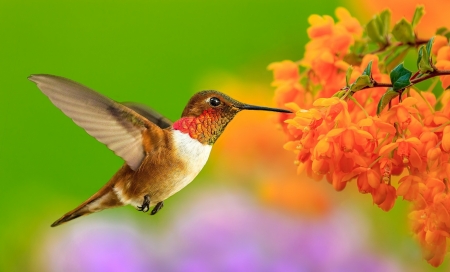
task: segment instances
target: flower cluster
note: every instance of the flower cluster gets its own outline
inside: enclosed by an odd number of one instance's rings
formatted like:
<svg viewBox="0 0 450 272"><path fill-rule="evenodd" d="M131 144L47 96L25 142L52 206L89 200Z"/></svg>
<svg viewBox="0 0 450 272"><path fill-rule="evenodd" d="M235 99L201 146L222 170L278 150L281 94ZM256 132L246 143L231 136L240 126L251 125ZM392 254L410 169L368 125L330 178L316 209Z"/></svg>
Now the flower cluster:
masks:
<svg viewBox="0 0 450 272"><path fill-rule="evenodd" d="M433 267L441 264L449 247L450 227L450 198L449 193L450 165L450 95L445 90L450 84L450 48L446 31L441 29L440 34L430 40L418 40L413 31L424 12L422 7L418 7L411 23L398 22L389 33L389 10L374 17L376 21L370 21L365 29L368 35L362 35L363 27L343 8L336 9L337 24L330 16L311 15L309 19L308 35L311 40L306 46L304 59L296 62L284 61L268 65L274 74L275 100L279 107L285 105L295 111L295 116L284 114L279 120L290 139L284 147L296 154L295 164L310 177L316 180L326 179L337 191L343 190L351 181L355 182L360 193L371 195L373 203L385 211L391 210L399 197L411 202L412 210L409 216L414 234L423 248L423 256ZM406 69L401 62L409 49L418 49L418 71L413 73ZM415 84L428 79L432 85L426 90L419 90ZM443 88L437 85L439 78ZM379 47L374 50L371 43Z"/></svg>

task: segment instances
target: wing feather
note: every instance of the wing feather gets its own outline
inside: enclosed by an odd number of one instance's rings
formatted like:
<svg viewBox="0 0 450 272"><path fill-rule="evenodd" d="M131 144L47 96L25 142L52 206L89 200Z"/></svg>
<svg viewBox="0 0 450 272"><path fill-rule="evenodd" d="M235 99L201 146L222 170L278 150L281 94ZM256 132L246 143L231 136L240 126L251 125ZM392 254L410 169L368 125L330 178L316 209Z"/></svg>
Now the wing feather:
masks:
<svg viewBox="0 0 450 272"><path fill-rule="evenodd" d="M173 123L172 121L159 113L153 109L145 105L137 103L131 102L123 102L122 104L131 109L135 111L153 123L157 125L161 128L164 129L171 126Z"/></svg>
<svg viewBox="0 0 450 272"><path fill-rule="evenodd" d="M37 84L38 87L52 102L56 106L89 134L106 145L116 154L125 160L132 170L137 170L145 156L145 152L142 143L142 132L146 130L157 126L132 109L110 99L80 84L65 78L51 75L33 75L28 78Z"/></svg>

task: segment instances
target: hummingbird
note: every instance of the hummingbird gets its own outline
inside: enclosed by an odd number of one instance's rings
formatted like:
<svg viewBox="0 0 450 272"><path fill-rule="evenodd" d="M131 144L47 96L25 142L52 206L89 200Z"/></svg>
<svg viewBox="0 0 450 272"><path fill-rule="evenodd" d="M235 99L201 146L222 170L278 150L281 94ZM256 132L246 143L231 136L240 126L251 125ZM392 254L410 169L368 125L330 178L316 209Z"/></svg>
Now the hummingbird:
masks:
<svg viewBox="0 0 450 272"><path fill-rule="evenodd" d="M213 145L221 135L229 122L242 110L258 110L291 113L289 110L251 105L239 102L220 92L213 90L201 91L192 96L183 111L180 119L174 122L149 107L142 104L129 102L119 103L74 81L54 75L38 74L27 77L51 100L51 102L89 134L105 145L124 160L124 164L103 187L79 206L65 214L50 226L54 227L79 217L106 209L128 205L134 206L138 211L147 212L153 207L150 213L152 216L164 207L163 201L179 191L191 182L198 174L206 163Z"/></svg>

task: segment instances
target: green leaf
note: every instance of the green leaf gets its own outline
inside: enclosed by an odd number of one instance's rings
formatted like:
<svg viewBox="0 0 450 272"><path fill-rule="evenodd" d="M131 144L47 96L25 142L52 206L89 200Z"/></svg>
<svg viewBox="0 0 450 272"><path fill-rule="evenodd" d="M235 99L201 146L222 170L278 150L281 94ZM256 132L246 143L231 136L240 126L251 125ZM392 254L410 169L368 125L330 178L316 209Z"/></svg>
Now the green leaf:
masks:
<svg viewBox="0 0 450 272"><path fill-rule="evenodd" d="M433 67L432 66L431 52L432 46L434 39L434 37L428 41L427 46L423 45L419 48L417 62L417 66L421 74L426 74L434 71Z"/></svg>
<svg viewBox="0 0 450 272"><path fill-rule="evenodd" d="M349 90L341 90L339 91L334 94L333 95L332 97L342 98L348 91Z"/></svg>
<svg viewBox="0 0 450 272"><path fill-rule="evenodd" d="M424 53L424 51L427 51L423 49L425 48L424 47L423 45L419 47L418 54L417 62L417 66L420 70L419 66L420 68L420 62L422 61ZM426 55L426 52L425 53Z"/></svg>
<svg viewBox="0 0 450 272"><path fill-rule="evenodd" d="M346 87L349 87L350 85L350 81L353 70L353 67L350 65L347 70L346 73Z"/></svg>
<svg viewBox="0 0 450 272"><path fill-rule="evenodd" d="M425 48L425 47L423 44L419 49L419 53L417 61L417 66L421 74L426 74L434 71L430 63L430 56Z"/></svg>
<svg viewBox="0 0 450 272"><path fill-rule="evenodd" d="M385 37L389 34L390 25L391 21L391 12L389 9L385 9L387 10L382 11L379 16L382 24L382 27L380 31L380 32L384 38Z"/></svg>
<svg viewBox="0 0 450 272"><path fill-rule="evenodd" d="M447 33L449 32L447 28L445 27L441 27L437 29L435 34L437 35L441 35L443 36Z"/></svg>
<svg viewBox="0 0 450 272"><path fill-rule="evenodd" d="M383 34L383 24L379 16L376 15L367 23L366 28L367 33L370 39L375 42L383 46L387 44L387 40L385 36Z"/></svg>
<svg viewBox="0 0 450 272"><path fill-rule="evenodd" d="M434 41L434 37L435 39L434 35L428 42L426 46L426 50L429 56L431 56L431 52Z"/></svg>
<svg viewBox="0 0 450 272"><path fill-rule="evenodd" d="M425 14L424 7L423 5L418 5L415 10L411 24L413 28L417 25L424 14Z"/></svg>
<svg viewBox="0 0 450 272"><path fill-rule="evenodd" d="M346 54L343 59L346 62L351 65L355 65L359 66L362 60L361 53L360 54L356 54L352 52L347 54Z"/></svg>
<svg viewBox="0 0 450 272"><path fill-rule="evenodd" d="M358 91L364 88L369 87L373 87L373 83L371 79L368 75L360 75L354 83L350 85L350 89L353 93Z"/></svg>
<svg viewBox="0 0 450 272"><path fill-rule="evenodd" d="M405 43L409 43L411 44L415 42L415 36L414 34L412 25L407 21L403 18L394 26L394 27L392 31L393 36L399 41Z"/></svg>
<svg viewBox="0 0 450 272"><path fill-rule="evenodd" d="M405 68L404 67L403 63L401 63L393 69L390 73L390 77L393 88L394 91L398 91L402 89L403 89L411 84L410 80L412 73L412 72Z"/></svg>
<svg viewBox="0 0 450 272"><path fill-rule="evenodd" d="M442 27L437 29L435 34L438 35L445 36L447 39L448 41L450 38L450 32L446 27Z"/></svg>
<svg viewBox="0 0 450 272"><path fill-rule="evenodd" d="M389 103L391 101L400 94L399 93L399 92L394 91L392 88L390 88L386 91L385 95L384 93L383 95L378 103L377 108L377 115L381 115L380 114L383 110Z"/></svg>
<svg viewBox="0 0 450 272"><path fill-rule="evenodd" d="M368 75L371 79L372 77L372 65L373 61L371 60L368 64L364 71L363 71L362 75Z"/></svg>
<svg viewBox="0 0 450 272"><path fill-rule="evenodd" d="M366 49L367 49L368 45L367 41L360 39L362 40L355 40L354 44L350 47L350 50L351 52L356 54L359 55L363 54Z"/></svg>
<svg viewBox="0 0 450 272"><path fill-rule="evenodd" d="M389 71L393 69L401 62L402 62L407 54L410 47L407 45L402 45L404 46L400 46L393 48L393 51L388 55L386 57L384 61L385 63L386 71Z"/></svg>

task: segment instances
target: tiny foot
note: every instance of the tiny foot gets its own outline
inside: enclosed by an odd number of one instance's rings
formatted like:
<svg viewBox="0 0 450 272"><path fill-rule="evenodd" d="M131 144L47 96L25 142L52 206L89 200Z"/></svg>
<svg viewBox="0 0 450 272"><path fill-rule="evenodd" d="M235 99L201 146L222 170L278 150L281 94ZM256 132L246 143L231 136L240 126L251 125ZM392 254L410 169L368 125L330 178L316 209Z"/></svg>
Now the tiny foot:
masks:
<svg viewBox="0 0 450 272"><path fill-rule="evenodd" d="M137 209L139 211L143 211L144 213L148 211L149 210L150 198L147 194L146 196L145 194L144 199L142 206L138 206Z"/></svg>
<svg viewBox="0 0 450 272"><path fill-rule="evenodd" d="M163 201L159 202L158 202L151 212L151 215L154 215L160 210L164 207Z"/></svg>

